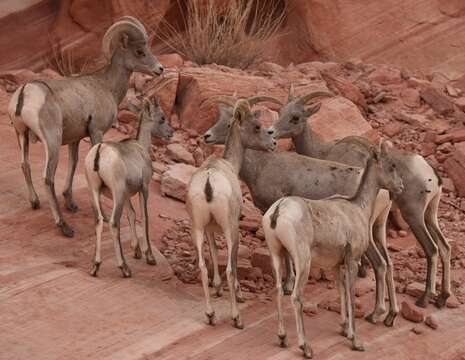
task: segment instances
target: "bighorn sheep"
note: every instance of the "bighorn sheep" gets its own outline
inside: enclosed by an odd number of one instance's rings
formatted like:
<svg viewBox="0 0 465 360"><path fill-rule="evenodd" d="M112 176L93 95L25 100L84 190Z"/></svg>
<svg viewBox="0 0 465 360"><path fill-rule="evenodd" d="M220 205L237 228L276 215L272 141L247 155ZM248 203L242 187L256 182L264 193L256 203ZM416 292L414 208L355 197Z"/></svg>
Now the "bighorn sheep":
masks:
<svg viewBox="0 0 465 360"><path fill-rule="evenodd" d="M162 109L157 101L152 102L148 99L140 97L141 102L140 106L129 103L132 110L139 113L139 128L135 139L126 139L119 142L104 142L93 146L85 158L86 175L96 219L96 243L94 264L90 275L97 276L101 263L101 241L104 219L100 203L100 197L101 193L113 199L113 209L109 223L115 248L118 265L122 272L123 277L131 277L131 272L124 258L120 241L120 220L124 206L128 208L128 217L132 234L132 247L134 251L134 258L142 258L141 249L145 256L147 264L155 265L156 261L151 248L148 232L148 215L147 204L149 192L148 187L152 177L152 164L150 156L150 149L152 136L168 140L172 137L173 131L165 117ZM140 246L135 227L135 212L131 202L131 197L139 193L140 207L142 212L143 234L142 246Z"/></svg>
<svg viewBox="0 0 465 360"><path fill-rule="evenodd" d="M263 213L278 199L284 196L298 196L316 200L336 194L351 195L356 191L360 180L361 169L330 161L324 161L292 153L285 152L270 154L247 149L239 176L248 186L251 192L254 203ZM386 272L386 258L388 264L392 265L386 248L386 236L385 225L390 207L389 193L382 191L377 200L372 219L374 240L369 244L368 253L373 264L377 281L375 309L366 317L369 322L376 322L385 312L385 301L386 277L388 281L389 312L384 321L385 325L392 326L399 311L395 291L392 266ZM204 134L205 143L221 144L225 141L229 124L231 120L231 109L227 107L220 107L219 119L215 125ZM292 290L293 284L293 274L289 257L285 255L286 265L286 276L284 288L285 293L289 294ZM379 242L385 246L376 246Z"/></svg>
<svg viewBox="0 0 465 360"><path fill-rule="evenodd" d="M38 138L45 146L46 163L43 175L48 197L55 222L65 236L72 237L75 231L64 221L55 193L54 178L58 162L60 145L69 145L69 166L64 193L65 205L69 211L74 212L78 209L72 198L72 183L78 159L79 143L82 138L90 136L92 144L101 143L103 135L111 126L117 115L117 108L127 92L129 78L134 70L152 75L160 75L164 68L150 52L148 36L144 27L136 18L125 16L112 25L105 34L102 44L103 53L110 60L104 68L92 74L57 80L31 81L21 86L13 95L10 101L8 111L17 135L22 157L22 167L29 193L29 199L34 210L40 207L39 199L33 186L28 156L29 140L35 142Z"/></svg>
<svg viewBox="0 0 465 360"><path fill-rule="evenodd" d="M211 326L215 323L215 313L210 303L210 297L208 285L208 275L203 252L204 234L206 233L211 253L214 273L213 284L217 291L217 295L221 295L222 287L221 280L218 269L217 250L213 233L217 231L222 231L226 239L228 251L228 259L226 273L230 295L232 320L235 327L243 329L243 324L237 307L236 288L237 286L238 298L242 298L238 284L236 263L239 240L239 220L242 203L242 194L238 177L238 173L241 168L246 147L261 150L274 150L277 145L275 140L262 128L260 123L257 119L258 113L251 111L250 106L260 101L273 101L273 99L259 96L248 99L241 99L236 102L234 98L219 96L211 98L207 102L222 102L234 107L223 157L210 156L193 175L187 189L186 205L191 221L191 232L193 241L197 249L199 266L206 303L206 315Z"/></svg>
<svg viewBox="0 0 465 360"><path fill-rule="evenodd" d="M442 190L442 180L435 170L419 155L394 149L391 154L397 166L398 172L404 183L405 189L402 193L394 196L394 201L399 208L403 217L409 225L425 252L427 259L427 275L425 292L416 302L417 306L426 307L431 297L435 296L436 288L436 279L438 247L443 267L441 292L435 303L437 307L443 307L450 295L450 245L442 233L438 223L437 212ZM326 94L317 92L300 97L293 97L291 88L287 104L280 109L279 119L268 129L279 138L292 137L297 153L327 160L333 160L355 166L363 167L366 162L373 144L364 138L351 136L331 143L326 143L320 140L310 129L306 119L319 108L319 103L307 110L305 104L316 97ZM388 274L392 265L386 257L385 259L388 265Z"/></svg>
<svg viewBox="0 0 465 360"><path fill-rule="evenodd" d="M357 265L362 255L367 251L371 235L369 223L380 187L396 193L402 192L402 181L397 174L395 163L385 142L381 142L379 150L373 152L367 163L358 191L351 200L343 199L336 195L330 198L321 200L312 200L299 197L284 197L273 204L263 217L263 225L267 245L270 251L276 279L281 279L281 263L284 248L291 256L296 269L296 282L291 298L295 313L299 345L303 352L305 358L312 358L312 350L306 339L303 318L303 306L302 297L304 288L307 281L311 265L319 267L339 269L338 286L340 293L343 334L352 340L353 349L363 351L364 347L357 337L354 318L355 302L355 285ZM282 299L283 293L281 281L277 280L278 336L282 347L288 346L282 311Z"/></svg>

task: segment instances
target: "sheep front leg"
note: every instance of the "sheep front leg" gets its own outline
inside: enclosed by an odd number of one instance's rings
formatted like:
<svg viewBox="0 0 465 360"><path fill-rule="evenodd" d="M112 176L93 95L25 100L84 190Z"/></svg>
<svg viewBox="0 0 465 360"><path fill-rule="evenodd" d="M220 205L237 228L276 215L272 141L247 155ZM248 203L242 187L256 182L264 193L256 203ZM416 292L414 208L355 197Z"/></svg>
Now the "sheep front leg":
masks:
<svg viewBox="0 0 465 360"><path fill-rule="evenodd" d="M144 187L140 193L139 196L142 215L142 221L144 229L142 248L142 251L145 255L146 259L146 263L150 265L156 265L157 263L152 251L151 245L149 237L148 212L147 206L148 196L148 188Z"/></svg>
<svg viewBox="0 0 465 360"><path fill-rule="evenodd" d="M375 308L365 319L370 322L374 324L378 322L380 318L386 311L385 304L386 275L386 263L384 259L379 252L375 245L370 234L370 238L368 248L365 254L367 255L372 265L375 274L376 282L376 299Z"/></svg>
<svg viewBox="0 0 465 360"><path fill-rule="evenodd" d="M63 193L65 200L65 206L69 211L74 213L78 210L78 206L74 203L72 195L72 189L74 176L78 160L79 152L79 141L72 143L68 145L68 171L66 180L65 184L65 189Z"/></svg>

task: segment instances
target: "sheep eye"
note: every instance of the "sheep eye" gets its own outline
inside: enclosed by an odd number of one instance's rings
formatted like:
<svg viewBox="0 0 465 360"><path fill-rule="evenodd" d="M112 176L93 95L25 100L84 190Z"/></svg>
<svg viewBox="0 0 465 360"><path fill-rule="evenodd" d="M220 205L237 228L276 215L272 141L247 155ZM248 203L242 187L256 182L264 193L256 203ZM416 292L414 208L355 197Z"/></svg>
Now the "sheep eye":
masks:
<svg viewBox="0 0 465 360"><path fill-rule="evenodd" d="M259 131L261 127L259 126L261 125L256 125L255 128L255 130Z"/></svg>
<svg viewBox="0 0 465 360"><path fill-rule="evenodd" d="M136 51L136 55L139 57L143 57L145 54L145 52L141 49L137 49Z"/></svg>

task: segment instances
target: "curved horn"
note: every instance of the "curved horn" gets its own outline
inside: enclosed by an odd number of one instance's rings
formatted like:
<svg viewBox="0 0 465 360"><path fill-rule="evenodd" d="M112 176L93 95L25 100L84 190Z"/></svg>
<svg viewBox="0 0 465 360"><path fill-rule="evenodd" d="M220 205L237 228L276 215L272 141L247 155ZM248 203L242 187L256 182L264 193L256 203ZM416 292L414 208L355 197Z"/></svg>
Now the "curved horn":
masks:
<svg viewBox="0 0 465 360"><path fill-rule="evenodd" d="M289 86L288 95L288 102L289 102L295 99L295 96L293 95L294 91L294 87L292 83L290 87Z"/></svg>
<svg viewBox="0 0 465 360"><path fill-rule="evenodd" d="M144 34L147 40L148 40L148 35L146 29L144 25L141 21L136 18L132 16L123 16L117 20L117 22L122 21L126 21L131 22L138 26L140 29Z"/></svg>
<svg viewBox="0 0 465 360"><path fill-rule="evenodd" d="M200 105L201 107L215 103L219 103L227 105L233 107L235 106L237 100L235 97L224 95L220 95L216 96L213 96L209 98L204 100Z"/></svg>
<svg viewBox="0 0 465 360"><path fill-rule="evenodd" d="M249 104L252 106L260 102L270 102L278 104L282 106L283 104L281 101L276 98L269 96L255 96L247 99Z"/></svg>
<svg viewBox="0 0 465 360"><path fill-rule="evenodd" d="M299 97L297 101L303 104L305 104L309 102L311 100L317 97L324 96L328 97L332 97L333 95L330 93L322 91L316 91L303 96Z"/></svg>
<svg viewBox="0 0 465 360"><path fill-rule="evenodd" d="M240 118L240 122L244 121L251 113L250 107L252 107L247 99L238 99L234 107L233 116L234 119L238 118L235 115L239 112L241 116Z"/></svg>
<svg viewBox="0 0 465 360"><path fill-rule="evenodd" d="M139 26L132 22L128 21L119 21L114 24L108 29L103 38L102 43L102 51L108 59L111 57L111 49L114 42L115 38L120 38L120 35L124 33L128 35L131 41L142 41L147 42L145 34Z"/></svg>

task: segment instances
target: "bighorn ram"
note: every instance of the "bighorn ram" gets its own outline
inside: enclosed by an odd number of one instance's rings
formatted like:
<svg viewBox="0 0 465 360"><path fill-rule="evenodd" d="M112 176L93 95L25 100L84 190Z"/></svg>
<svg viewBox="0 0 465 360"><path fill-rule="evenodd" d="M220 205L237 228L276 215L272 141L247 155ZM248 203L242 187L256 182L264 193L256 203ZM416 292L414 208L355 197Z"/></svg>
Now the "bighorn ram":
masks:
<svg viewBox="0 0 465 360"><path fill-rule="evenodd" d="M148 234L148 215L147 204L149 192L148 187L152 177L152 164L150 156L150 149L152 136L168 140L172 137L173 131L165 117L162 109L157 101L153 102L146 98L140 97L141 102L140 106L130 103L131 110L140 114L138 131L135 139L126 139L119 142L104 142L93 146L85 158L86 175L96 218L96 243L94 263L91 273L92 276L97 276L101 263L101 239L104 219L100 204L100 197L101 193L113 199L113 210L109 222L116 253L117 263L122 272L123 277L131 277L131 272L124 258L120 241L120 220L123 209L127 205L128 217L132 234L132 247L134 251L134 257L139 259L142 257L141 250L145 254L147 264L155 265L156 261L153 255ZM140 246L135 227L135 212L131 202L131 197L139 193L140 206L142 214L143 232L142 246Z"/></svg>
<svg viewBox="0 0 465 360"><path fill-rule="evenodd" d="M394 195L394 200L400 210L403 217L409 225L425 252L427 259L427 276L425 293L415 302L419 306L426 307L431 297L435 296L436 288L436 279L438 247L443 267L441 292L435 303L437 307L443 307L450 295L450 247L438 224L437 214L442 188L442 181L440 177L421 155L393 149L392 157L396 164L398 172L403 181L405 189L401 194ZM279 138L292 138L297 153L327 160L333 160L355 166L364 167L369 156L373 144L361 137L348 137L332 143L326 143L320 140L310 129L306 119L319 108L319 104L312 106L308 111L305 107L307 102L326 93L317 92L300 97L293 96L291 87L287 104L280 111L279 118L269 130ZM388 273L392 272L392 266L387 257Z"/></svg>
<svg viewBox="0 0 465 360"><path fill-rule="evenodd" d="M320 268L339 268L338 285L340 293L343 334L352 340L353 350L364 351L363 345L358 339L355 329L354 313L355 307L355 285L357 265L362 255L367 251L371 234L369 223L380 187L399 194L403 190L402 181L397 174L395 162L391 157L386 143L381 142L379 151L374 151L367 163L359 189L351 200L343 199L336 195L328 199L312 200L299 197L284 197L273 204L263 217L263 225L267 245L270 251L276 279L281 279L281 265L284 249L288 252L292 258L296 272L296 282L291 298L295 313L299 346L302 350L305 358L312 358L312 350L306 339L303 318L303 306L302 297L304 288L307 282L311 264ZM282 311L282 300L283 292L281 282L276 280L278 316L278 336L282 347L288 346Z"/></svg>
<svg viewBox="0 0 465 360"><path fill-rule="evenodd" d="M284 196L298 196L318 200L335 194L348 195L354 194L359 185L361 168L330 161L324 161L292 153L284 152L271 154L252 150L246 150L239 176L248 186L251 192L254 203L263 213L278 199ZM390 303L389 312L384 321L387 326L392 326L398 311L392 269L392 265L388 268L392 271L386 271L386 258L388 263L392 264L388 256L385 239L386 235L386 221L390 206L389 194L384 190L378 198L375 206L373 219L373 236L367 252L373 264L377 281L376 302L374 311L367 316L367 321L376 322L385 312L385 301L386 277L388 281L388 292ZM205 143L221 144L225 141L229 124L231 120L231 109L227 107L220 107L219 119L215 125L204 134ZM285 293L289 294L292 290L293 284L293 274L289 257L285 255L286 263L286 278L284 288ZM383 243L385 246L376 246Z"/></svg>
<svg viewBox="0 0 465 360"><path fill-rule="evenodd" d="M250 106L260 101L269 101L274 99L263 97L255 97L248 99L241 99L236 101L232 97L212 97L208 102L222 102L234 107L223 157L210 156L193 175L188 186L186 204L191 220L191 232L193 241L197 249L199 265L206 304L206 314L210 325L215 324L215 313L210 303L210 297L208 285L208 275L203 253L204 233L208 239L214 272L213 283L218 295L221 295L222 285L218 269L217 250L214 238L214 231L222 231L226 239L228 251L228 259L226 273L230 295L232 319L235 327L244 328L237 306L236 287L238 288L238 299L242 298L238 284L237 273L237 254L239 242L239 220L242 203L242 194L238 177L243 161L245 149L250 148L261 150L275 150L277 143L262 127L257 119L258 114L251 111Z"/></svg>
<svg viewBox="0 0 465 360"><path fill-rule="evenodd" d="M54 185L54 178L58 162L60 145L69 145L69 165L64 194L66 208L73 213L78 209L72 198L72 183L78 159L79 141L89 135L93 144L101 142L103 135L111 126L117 115L117 108L127 92L128 81L133 71L143 72L152 75L160 75L164 68L150 52L148 36L144 27L136 18L126 16L120 19L106 31L102 44L102 51L109 61L104 68L92 74L57 80L31 81L21 86L13 95L10 101L8 110L17 135L22 157L22 168L29 191L29 199L34 210L40 207L39 199L33 185L28 157L29 139L35 142L38 138L45 146L46 163L43 175L48 197L55 222L65 236L72 237L75 232L65 221L59 208Z"/></svg>

